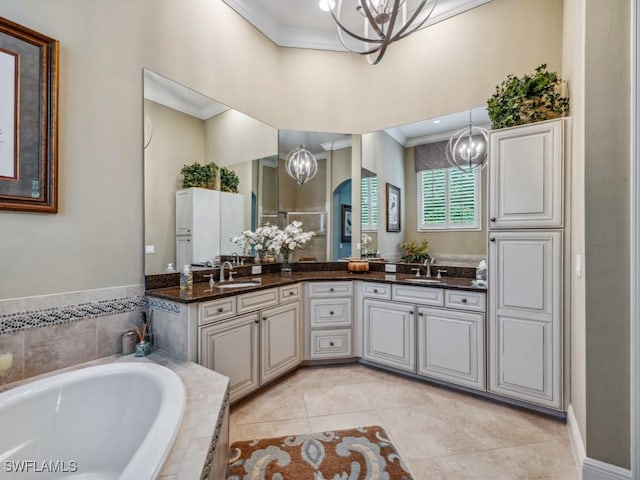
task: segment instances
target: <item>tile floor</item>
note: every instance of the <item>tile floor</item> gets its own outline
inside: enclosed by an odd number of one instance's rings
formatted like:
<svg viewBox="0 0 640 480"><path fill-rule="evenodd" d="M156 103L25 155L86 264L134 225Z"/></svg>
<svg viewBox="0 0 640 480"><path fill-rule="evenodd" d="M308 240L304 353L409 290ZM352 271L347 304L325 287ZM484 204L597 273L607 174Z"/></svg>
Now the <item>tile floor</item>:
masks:
<svg viewBox="0 0 640 480"><path fill-rule="evenodd" d="M572 456L565 423L557 420L443 388L360 365L301 368L232 407L230 419L231 441L340 429L376 424L385 429L416 480L463 479L512 480L577 480L577 470Z"/></svg>

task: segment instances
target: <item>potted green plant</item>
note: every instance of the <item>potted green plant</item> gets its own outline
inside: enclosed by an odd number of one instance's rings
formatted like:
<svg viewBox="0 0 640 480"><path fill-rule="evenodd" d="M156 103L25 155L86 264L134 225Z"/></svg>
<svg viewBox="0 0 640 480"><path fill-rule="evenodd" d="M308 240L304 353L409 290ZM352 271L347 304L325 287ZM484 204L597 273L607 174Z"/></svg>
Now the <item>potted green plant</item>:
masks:
<svg viewBox="0 0 640 480"><path fill-rule="evenodd" d="M238 193L239 178L235 171L222 166L220 173L220 188L222 192Z"/></svg>
<svg viewBox="0 0 640 480"><path fill-rule="evenodd" d="M415 241L409 242L401 242L400 246L403 251L403 260L407 263L422 263L430 258L428 252L428 242L425 238L419 245Z"/></svg>
<svg viewBox="0 0 640 480"><path fill-rule="evenodd" d="M205 164L201 164L197 162L190 165L184 165L180 171L183 176L183 188L197 187L210 189L214 189L214 183L218 170L218 166L212 162Z"/></svg>
<svg viewBox="0 0 640 480"><path fill-rule="evenodd" d="M519 77L509 74L505 80L496 86L496 92L487 100L487 110L493 129L503 128L557 118L566 115L569 111L569 98L561 95L562 80L556 72L549 72L545 63L536 68L534 74Z"/></svg>

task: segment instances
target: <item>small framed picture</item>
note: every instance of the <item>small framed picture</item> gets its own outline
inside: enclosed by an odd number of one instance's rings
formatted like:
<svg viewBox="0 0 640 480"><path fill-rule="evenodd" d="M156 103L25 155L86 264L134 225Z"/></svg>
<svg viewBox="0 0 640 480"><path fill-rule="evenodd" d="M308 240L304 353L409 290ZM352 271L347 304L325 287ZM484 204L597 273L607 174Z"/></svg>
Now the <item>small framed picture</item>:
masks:
<svg viewBox="0 0 640 480"><path fill-rule="evenodd" d="M346 243L350 243L352 240L352 207L349 205L341 204L341 242Z"/></svg>
<svg viewBox="0 0 640 480"><path fill-rule="evenodd" d="M387 206L386 217L386 232L401 232L401 189L386 182L386 202Z"/></svg>

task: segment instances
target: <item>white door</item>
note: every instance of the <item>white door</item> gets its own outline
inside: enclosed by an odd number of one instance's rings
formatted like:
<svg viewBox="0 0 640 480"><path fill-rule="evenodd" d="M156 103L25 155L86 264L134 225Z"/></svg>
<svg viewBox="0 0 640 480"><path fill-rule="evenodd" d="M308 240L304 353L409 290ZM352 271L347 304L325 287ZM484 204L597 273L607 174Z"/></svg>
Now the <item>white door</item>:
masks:
<svg viewBox="0 0 640 480"><path fill-rule="evenodd" d="M262 324L261 329L261 384L266 382L296 367L302 361L300 319L300 303L296 302L282 306L264 310L261 313Z"/></svg>
<svg viewBox="0 0 640 480"><path fill-rule="evenodd" d="M489 391L558 409L562 407L562 233L557 231L521 232L491 232L489 246L490 267L488 292L490 296L489 315Z"/></svg>
<svg viewBox="0 0 640 480"><path fill-rule="evenodd" d="M199 363L230 378L230 398L232 402L256 389L259 385L258 367L259 325L258 313L255 313L215 324L208 325L199 329L200 340Z"/></svg>
<svg viewBox="0 0 640 480"><path fill-rule="evenodd" d="M364 344L363 357L367 360L408 371L415 372L415 335L414 331L415 325L415 305L392 302L364 299L364 326L363 330Z"/></svg>
<svg viewBox="0 0 640 480"><path fill-rule="evenodd" d="M193 200L192 189L184 189L176 192L176 235L192 235L193 219Z"/></svg>
<svg viewBox="0 0 640 480"><path fill-rule="evenodd" d="M418 309L418 344L417 348L418 362L417 370L419 374L444 380L454 383L484 390L485 386L484 353L484 315L479 313L471 313L422 307Z"/></svg>
<svg viewBox="0 0 640 480"><path fill-rule="evenodd" d="M192 249L192 238L189 234L188 236L177 236L176 239L176 266L175 264L176 271L182 271L183 265L189 265L193 262Z"/></svg>
<svg viewBox="0 0 640 480"><path fill-rule="evenodd" d="M563 119L494 131L491 135L491 141L489 165L489 228L548 228L561 227L563 223Z"/></svg>

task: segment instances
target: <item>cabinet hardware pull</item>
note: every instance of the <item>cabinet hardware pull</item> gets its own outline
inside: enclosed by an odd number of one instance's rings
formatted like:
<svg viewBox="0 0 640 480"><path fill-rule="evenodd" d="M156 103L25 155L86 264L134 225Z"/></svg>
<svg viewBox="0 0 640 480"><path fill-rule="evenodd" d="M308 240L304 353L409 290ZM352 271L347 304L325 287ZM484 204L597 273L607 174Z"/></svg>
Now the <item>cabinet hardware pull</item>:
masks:
<svg viewBox="0 0 640 480"><path fill-rule="evenodd" d="M490 220L491 222L495 222L496 221L496 217L491 217Z"/></svg>
<svg viewBox="0 0 640 480"><path fill-rule="evenodd" d="M259 323L259 319L257 319L253 321L255 322L253 323L258 324Z"/></svg>
<svg viewBox="0 0 640 480"><path fill-rule="evenodd" d="M420 316L424 316L424 313L423 312L419 312L418 315Z"/></svg>
<svg viewBox="0 0 640 480"><path fill-rule="evenodd" d="M266 321L267 319L266 315L264 318L263 316L263 321Z"/></svg>
<svg viewBox="0 0 640 480"><path fill-rule="evenodd" d="M490 240L491 242L495 242L496 238L495 240L495 237L491 237Z"/></svg>
<svg viewBox="0 0 640 480"><path fill-rule="evenodd" d="M378 289L374 289L373 291L374 293L378 293Z"/></svg>
<svg viewBox="0 0 640 480"><path fill-rule="evenodd" d="M330 342L330 346L334 346L334 342Z"/></svg>
<svg viewBox="0 0 640 480"><path fill-rule="evenodd" d="M290 295L294 295L294 291L290 291L289 294Z"/></svg>
<svg viewBox="0 0 640 480"><path fill-rule="evenodd" d="M412 311L407 312L411 315L412 315L415 313Z"/></svg>
<svg viewBox="0 0 640 480"><path fill-rule="evenodd" d="M334 288L331 288L329 289L331 293L332 292L334 291Z"/></svg>
<svg viewBox="0 0 640 480"><path fill-rule="evenodd" d="M330 311L330 315L334 315L334 311Z"/></svg>
<svg viewBox="0 0 640 480"><path fill-rule="evenodd" d="M218 307L217 311L220 313L222 313L224 310L224 308L222 307Z"/></svg>
<svg viewBox="0 0 640 480"><path fill-rule="evenodd" d="M467 303L467 298L462 298L461 301L463 303Z"/></svg>

